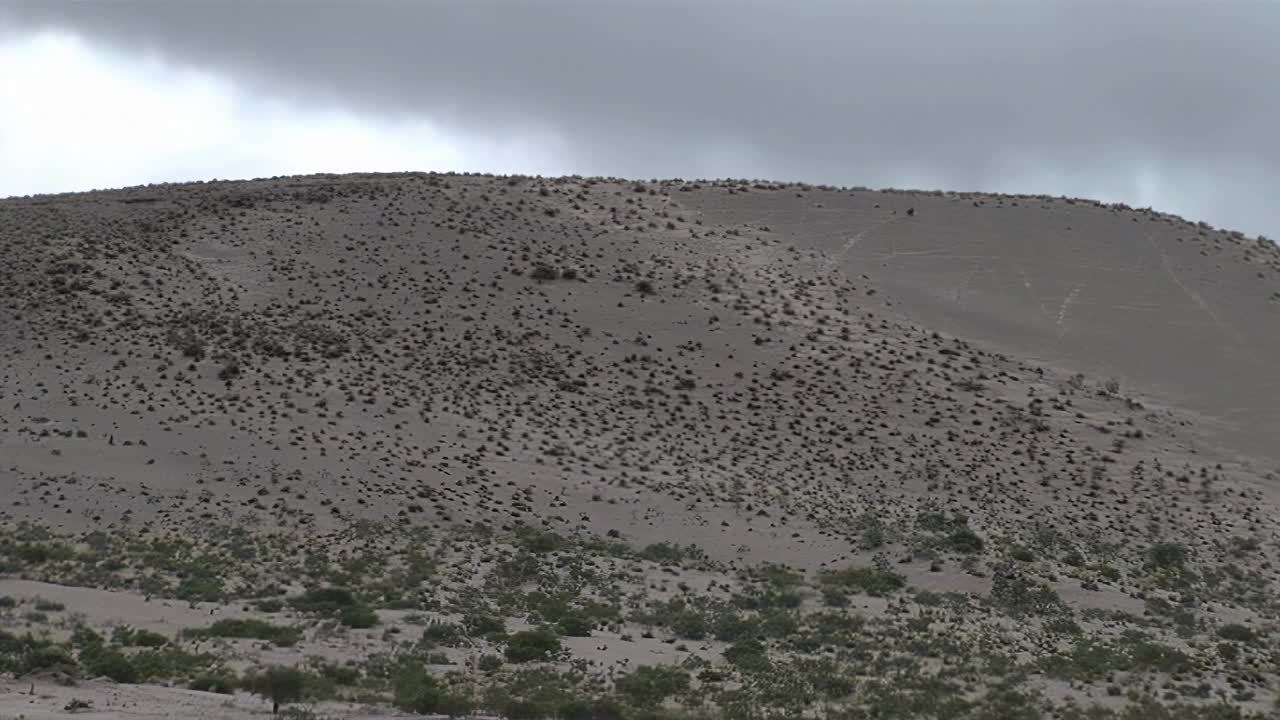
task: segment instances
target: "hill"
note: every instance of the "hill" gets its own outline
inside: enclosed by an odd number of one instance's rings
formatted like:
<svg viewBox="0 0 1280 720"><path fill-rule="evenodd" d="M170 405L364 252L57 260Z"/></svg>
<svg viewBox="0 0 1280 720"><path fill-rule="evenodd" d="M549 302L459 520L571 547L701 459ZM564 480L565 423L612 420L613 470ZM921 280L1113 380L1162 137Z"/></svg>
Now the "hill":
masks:
<svg viewBox="0 0 1280 720"><path fill-rule="evenodd" d="M512 638L464 628L478 614L556 630L570 646L559 663L536 664L575 699L738 715L756 707L834 715L892 706L909 718L932 706L965 718L997 706L1028 717L1086 707L1154 713L1153 703L1268 711L1273 699L1276 483L1280 382L1266 361L1280 355L1280 249L1156 212L1062 198L834 188L791 184L405 174L302 177L160 186L0 201L0 249L7 261L0 305L0 518L9 523L0 568L21 579L98 587L129 609L149 595L230 609L338 586L392 636L347 624L339 658L360 665L324 697L356 697L352 685L421 711L368 665L384 655L470 664L486 652L511 655ZM305 657L227 641L208 666L232 672ZM516 718L521 710L486 700L474 667L447 680L449 697ZM458 625L455 645L425 638L402 647L408 617ZM324 646L326 611L292 604L307 651ZM102 600L85 603L89 625L119 621ZM647 660L680 676L622 674ZM187 680L194 671L170 668L154 678ZM544 713L565 709L511 692ZM574 646L573 617L592 640Z"/></svg>

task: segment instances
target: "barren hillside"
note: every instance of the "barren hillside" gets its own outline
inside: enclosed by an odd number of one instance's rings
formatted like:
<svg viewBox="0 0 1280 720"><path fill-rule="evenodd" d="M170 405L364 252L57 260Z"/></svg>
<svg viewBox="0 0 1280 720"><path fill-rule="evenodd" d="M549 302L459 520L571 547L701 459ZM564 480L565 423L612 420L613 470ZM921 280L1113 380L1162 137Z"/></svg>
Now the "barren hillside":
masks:
<svg viewBox="0 0 1280 720"><path fill-rule="evenodd" d="M31 595L33 581L100 587L119 603L84 600L76 615L25 621L15 602L6 637L72 644L61 662L88 678L98 656L72 641L76 626L117 625L159 596L231 610L277 596L307 652L226 644L199 672L298 663L328 641L324 611L295 600L322 587L349 590L382 630L340 621L334 659L358 668L312 700L370 698L418 711L450 709L411 701L367 664L390 655L421 670L464 706L517 717L477 677L500 678L530 716L568 711L513 688L529 672L553 673L567 697L617 705L618 712L795 713L849 717L1069 717L1071 712L1271 712L1277 692L1275 620L1280 394L1280 248L1150 211L1066 199L815 187L789 184L407 174L304 177L164 186L0 201L0 570ZM480 632L462 622L480 611L527 628L556 627L564 655L513 660L511 635ZM407 636L407 614L461 624L456 644ZM186 683L197 670L170 667L141 679ZM683 669L664 677L626 680L640 664ZM184 648L192 620L173 619L168 641ZM45 672L24 648L11 673ZM488 650L508 661L483 673L471 666ZM566 630L570 611L587 619L586 635ZM748 625L730 633L715 624L729 613ZM0 692L0 717L23 708ZM279 623L280 609L242 612Z"/></svg>

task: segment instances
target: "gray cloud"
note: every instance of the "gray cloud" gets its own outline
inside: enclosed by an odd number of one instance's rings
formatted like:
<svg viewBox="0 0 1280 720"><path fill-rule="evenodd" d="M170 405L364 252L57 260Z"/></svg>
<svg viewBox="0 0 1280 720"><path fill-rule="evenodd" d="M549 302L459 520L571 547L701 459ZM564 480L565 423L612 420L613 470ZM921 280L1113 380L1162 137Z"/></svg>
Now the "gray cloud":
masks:
<svg viewBox="0 0 1280 720"><path fill-rule="evenodd" d="M640 176L762 176L844 184L914 186L1084 195L1147 205L1255 233L1280 236L1280 144L1274 129L1280 116L1280 3L1210 3L946 2L524 2L461 3L9 3L11 26L62 28L122 49L157 53L171 62L224 71L246 86L391 116L427 117L455 128L501 135L535 128L567 139L566 166L584 174Z"/></svg>

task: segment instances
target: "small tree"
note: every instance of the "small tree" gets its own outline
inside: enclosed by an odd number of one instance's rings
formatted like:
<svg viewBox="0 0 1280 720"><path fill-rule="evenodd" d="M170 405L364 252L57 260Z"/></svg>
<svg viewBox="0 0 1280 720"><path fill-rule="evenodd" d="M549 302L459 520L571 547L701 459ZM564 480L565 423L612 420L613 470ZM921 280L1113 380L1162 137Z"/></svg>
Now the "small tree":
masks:
<svg viewBox="0 0 1280 720"><path fill-rule="evenodd" d="M272 711L273 715L278 714L281 703L296 702L302 698L305 676L303 672L294 667L272 666L260 672L247 677L244 684L251 692L271 701L273 705Z"/></svg>

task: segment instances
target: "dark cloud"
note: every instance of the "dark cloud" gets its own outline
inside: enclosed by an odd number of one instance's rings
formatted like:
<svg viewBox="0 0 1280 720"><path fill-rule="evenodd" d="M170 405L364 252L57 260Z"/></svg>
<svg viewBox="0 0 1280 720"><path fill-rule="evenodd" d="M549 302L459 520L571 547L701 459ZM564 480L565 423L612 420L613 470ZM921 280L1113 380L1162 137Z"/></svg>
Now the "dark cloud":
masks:
<svg viewBox="0 0 1280 720"><path fill-rule="evenodd" d="M1274 131L1280 111L1280 4L1259 2L1190 3L956 2L588 2L455 2L451 3L12 3L10 22L24 28L58 27L125 49L157 53L174 62L219 70L276 94L330 100L361 111L428 117L456 128L498 134L534 128L556 131L570 141L567 165L587 174L642 176L763 176L845 184L916 186L1076 194L1147 204L1255 233L1280 234L1280 143Z"/></svg>

